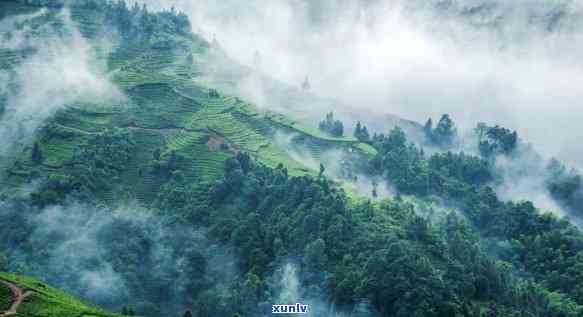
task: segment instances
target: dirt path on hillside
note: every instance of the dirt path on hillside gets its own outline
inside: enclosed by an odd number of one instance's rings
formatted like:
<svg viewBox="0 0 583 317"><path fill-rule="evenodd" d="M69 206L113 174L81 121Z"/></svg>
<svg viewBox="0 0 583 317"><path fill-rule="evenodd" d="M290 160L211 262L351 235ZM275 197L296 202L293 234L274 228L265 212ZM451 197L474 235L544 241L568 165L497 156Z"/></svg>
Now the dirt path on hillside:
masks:
<svg viewBox="0 0 583 317"><path fill-rule="evenodd" d="M4 317L16 315L17 310L24 300L28 297L33 294L31 291L23 292L23 290L14 284L6 281L0 280L0 283L5 285L10 288L13 294L13 301L11 306L8 310L4 311L0 311L0 317Z"/></svg>

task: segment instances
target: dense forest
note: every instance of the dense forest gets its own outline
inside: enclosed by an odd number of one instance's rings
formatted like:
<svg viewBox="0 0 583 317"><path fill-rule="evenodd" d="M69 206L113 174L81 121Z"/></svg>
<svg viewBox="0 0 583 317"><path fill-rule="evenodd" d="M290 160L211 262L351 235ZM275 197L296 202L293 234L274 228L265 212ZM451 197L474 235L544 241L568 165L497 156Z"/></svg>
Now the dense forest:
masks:
<svg viewBox="0 0 583 317"><path fill-rule="evenodd" d="M274 169L257 164L244 152L225 162L224 179L215 184L192 184L181 179L180 172L168 162L170 173L164 173L167 182L152 205L162 213L162 226L170 228L178 226L207 230L208 238L231 248L238 261L240 276L227 284L229 291L223 294L218 285L225 282L206 272L207 258L195 248L185 255L179 251L189 247L170 242L169 249L187 257L189 271L173 273L183 278L191 307L196 316L240 314L244 316L258 314L277 298L271 280L282 263L289 261L298 267L303 299L313 299L327 293L338 307L353 307L365 300L370 302L368 310L386 316L501 316L576 316L581 313L580 275L582 234L568 222L548 213L542 214L529 202L501 202L487 184L493 177L487 159L459 153L438 153L426 158L422 151L409 142L401 129L395 128L387 135L375 135L370 142L380 151L370 162L368 169L372 175L382 175L402 193L393 199L374 202L366 199L355 203L327 177L290 177L284 165ZM115 177L115 170L122 167L133 142L130 135L113 131L96 137L79 154L79 161L92 164L75 167L80 171L60 180L51 179L31 197L31 201L12 202L30 213L39 213L39 208L55 204L67 204L65 195L88 201L95 186L108 186L98 182ZM146 233L153 229L119 221L107 227L111 240L107 245L125 279L137 285L128 298L140 298L152 304L173 292L164 282L166 272L149 281L158 292L142 292L139 280L156 268L150 244L155 243ZM33 243L34 254L51 246L43 241L27 241L34 228L27 224L25 213L19 212L12 220L23 222L18 227L27 229L3 231L1 240L6 242L4 261L10 262L11 250L26 248L19 243ZM451 207L453 211L437 217L433 204L424 203L423 197ZM127 265L139 259L142 264L140 270L133 270ZM138 313L147 313L144 307L136 307Z"/></svg>

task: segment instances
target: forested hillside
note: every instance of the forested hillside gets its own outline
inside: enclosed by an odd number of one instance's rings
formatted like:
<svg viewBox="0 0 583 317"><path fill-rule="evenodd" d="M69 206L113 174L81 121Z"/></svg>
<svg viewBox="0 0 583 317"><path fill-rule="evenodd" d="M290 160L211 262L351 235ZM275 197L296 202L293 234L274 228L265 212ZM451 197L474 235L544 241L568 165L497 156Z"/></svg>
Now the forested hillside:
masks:
<svg viewBox="0 0 583 317"><path fill-rule="evenodd" d="M478 122L468 137L462 135L449 115L420 124L397 118L377 128L378 118L366 121L367 114L335 116L334 101L319 99L305 83L301 88L287 87L264 73L256 76L273 85L274 94L286 96L288 104L281 113L265 110L236 95L236 80L257 71L230 60L218 41L193 32L189 17L176 9L157 12L143 5L121 1L90 0L82 1L0 1L0 219L0 272L0 303L0 316L111 316L92 304L124 315L155 316L271 316L272 304L309 304L309 316L583 316L583 234L576 225L582 214L581 176L556 159L548 162L539 157L536 167L544 174L544 189L565 214L544 210L531 201L503 199L499 189L512 169L518 175L525 172L520 159L539 155L514 130ZM305 100L330 106L321 122L301 121ZM17 276L31 276L82 299L88 305L32 279Z"/></svg>

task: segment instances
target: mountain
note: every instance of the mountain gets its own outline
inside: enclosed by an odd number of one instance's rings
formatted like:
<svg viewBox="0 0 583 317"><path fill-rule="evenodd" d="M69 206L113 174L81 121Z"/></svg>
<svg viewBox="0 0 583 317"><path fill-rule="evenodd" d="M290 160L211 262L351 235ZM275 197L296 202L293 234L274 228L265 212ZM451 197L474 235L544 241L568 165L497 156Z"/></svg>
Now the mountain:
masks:
<svg viewBox="0 0 583 317"><path fill-rule="evenodd" d="M19 275L0 274L0 309L26 316L111 316L26 276L33 276L86 301L126 315L163 316L270 316L274 305L307 305L311 316L577 316L583 315L582 232L566 218L540 208L530 201L503 199L499 189L509 175L518 175L510 181L519 181L531 166L523 164L530 149L513 130L479 123L470 138L464 139L449 114L423 125L394 116L370 114L331 98L322 98L306 84L302 89L272 79L268 70L240 65L227 56L219 41L208 40L192 32L190 18L174 9L156 12L137 4L128 6L124 1L30 1L0 1L0 134L0 270ZM581 177L556 161L547 168L542 160L538 166L547 195L577 218ZM254 85L262 98L247 95L240 85Z"/></svg>
<svg viewBox="0 0 583 317"><path fill-rule="evenodd" d="M3 170L6 189L14 188L31 178L68 179L70 189L81 186L79 164L84 164L82 150L84 145L94 146L93 151L98 151L99 142L110 142L120 147L104 154L103 159L112 165L106 167L117 180L115 186L97 186L96 191L101 200L111 203L114 199L135 199L147 203L153 198L150 194L159 190L160 186L174 170L181 170L181 178L210 182L220 178L225 160L239 151L247 152L260 162L272 167L284 162L292 175L303 175L310 172L300 162L294 161L284 149L271 141L276 132L300 137L310 144L309 149L316 157L325 149L371 151L370 147L351 138L334 138L276 114L258 112L254 106L235 97L224 95L204 84L202 73L208 51L219 50L195 35L168 36L135 43L119 43L104 59L112 82L123 91L125 100L115 103L88 101L67 104L39 129L35 137L40 141L38 149L42 156L42 162L32 162L32 143L19 150L14 164ZM73 8L70 16L84 36L90 39L100 32L96 28L104 17L95 14L93 9ZM19 67L9 63L17 53L10 50L4 50L3 61L10 67ZM119 149L126 151L126 157L113 157ZM50 18L59 19L55 12L49 12ZM116 198L114 193L122 194Z"/></svg>

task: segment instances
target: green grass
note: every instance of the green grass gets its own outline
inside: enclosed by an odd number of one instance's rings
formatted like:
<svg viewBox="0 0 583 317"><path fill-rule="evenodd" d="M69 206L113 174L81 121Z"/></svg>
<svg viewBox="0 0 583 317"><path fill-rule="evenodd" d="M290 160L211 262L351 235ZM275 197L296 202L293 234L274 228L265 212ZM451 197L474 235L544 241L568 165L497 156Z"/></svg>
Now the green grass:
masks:
<svg viewBox="0 0 583 317"><path fill-rule="evenodd" d="M27 317L31 316L38 317L68 317L91 316L109 317L120 316L109 313L99 308L91 306L77 299L62 291L50 287L41 282L31 278L17 276L4 273L0 273L0 279L9 282L14 283L24 291L31 291L32 295L27 298L17 310L17 317ZM0 287L0 305L4 305L6 290ZM8 289L10 298L12 298L12 292Z"/></svg>
<svg viewBox="0 0 583 317"><path fill-rule="evenodd" d="M318 139L329 141L355 143L359 141L356 138L348 136L336 137L325 133L315 128L310 127L301 125L300 123L281 114L269 113L265 117L275 123L277 123L300 132Z"/></svg>
<svg viewBox="0 0 583 317"><path fill-rule="evenodd" d="M4 311L9 309L13 301L13 296L12 292L9 287L3 284L0 284L0 311Z"/></svg>
<svg viewBox="0 0 583 317"><path fill-rule="evenodd" d="M372 157L378 154L378 151L372 146L368 144L364 143L358 143L356 147L356 149L357 149L363 153L368 155Z"/></svg>

